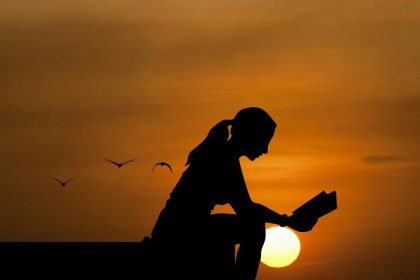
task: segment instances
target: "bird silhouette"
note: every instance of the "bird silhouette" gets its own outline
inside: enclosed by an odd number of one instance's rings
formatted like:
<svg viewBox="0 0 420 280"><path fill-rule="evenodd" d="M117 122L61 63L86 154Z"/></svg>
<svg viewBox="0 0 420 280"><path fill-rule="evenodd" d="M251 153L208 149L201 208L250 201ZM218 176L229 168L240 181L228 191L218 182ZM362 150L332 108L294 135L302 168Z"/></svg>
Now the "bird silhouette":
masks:
<svg viewBox="0 0 420 280"><path fill-rule="evenodd" d="M77 178L75 177L77 176L73 177L64 182L55 177L50 177L60 183L63 188L69 181L70 181L75 178Z"/></svg>
<svg viewBox="0 0 420 280"><path fill-rule="evenodd" d="M152 170L152 171L154 170L156 166L160 165L161 166L167 166L170 170L172 174L173 172L171 167L168 163L164 162L159 162L157 163L156 163Z"/></svg>
<svg viewBox="0 0 420 280"><path fill-rule="evenodd" d="M137 159L133 159L122 163L118 163L114 161L108 159L104 159L106 160L113 164L114 164L120 168L124 165L135 160Z"/></svg>

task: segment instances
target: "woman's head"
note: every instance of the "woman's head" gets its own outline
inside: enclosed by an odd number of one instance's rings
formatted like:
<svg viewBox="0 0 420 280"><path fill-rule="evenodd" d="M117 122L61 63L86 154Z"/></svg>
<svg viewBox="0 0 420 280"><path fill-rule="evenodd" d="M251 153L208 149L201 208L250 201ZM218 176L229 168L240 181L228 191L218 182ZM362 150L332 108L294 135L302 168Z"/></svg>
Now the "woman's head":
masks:
<svg viewBox="0 0 420 280"><path fill-rule="evenodd" d="M276 126L276 124L269 114L260 108L254 107L249 107L239 111L231 122L232 126L231 130L232 140L241 154L247 156L251 161L263 154L267 153L269 143L273 136Z"/></svg>
<svg viewBox="0 0 420 280"><path fill-rule="evenodd" d="M228 126L231 125L231 141L234 145L236 150L239 154L239 156L245 155L251 160L253 160L262 154L267 153L270 140L273 136L276 125L272 118L262 109L255 107L251 107L240 110L232 120L224 120L215 125L209 132L209 133L202 143L199 144L189 155L186 165L190 164L191 162L209 157L216 154L218 150L223 149L223 146L227 143L229 136L229 131Z"/></svg>

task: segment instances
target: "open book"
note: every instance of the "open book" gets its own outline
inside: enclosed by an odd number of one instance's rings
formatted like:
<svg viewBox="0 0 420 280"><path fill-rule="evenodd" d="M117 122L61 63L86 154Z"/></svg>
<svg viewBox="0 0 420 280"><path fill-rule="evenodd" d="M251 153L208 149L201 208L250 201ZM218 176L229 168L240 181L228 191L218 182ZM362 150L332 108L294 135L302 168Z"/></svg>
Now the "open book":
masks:
<svg viewBox="0 0 420 280"><path fill-rule="evenodd" d="M298 231L304 232L311 230L318 220L321 217L329 213L337 208L336 192L334 191L328 194L324 191L323 191L311 199L295 210L293 211L293 215L289 217L289 221L288 226Z"/></svg>

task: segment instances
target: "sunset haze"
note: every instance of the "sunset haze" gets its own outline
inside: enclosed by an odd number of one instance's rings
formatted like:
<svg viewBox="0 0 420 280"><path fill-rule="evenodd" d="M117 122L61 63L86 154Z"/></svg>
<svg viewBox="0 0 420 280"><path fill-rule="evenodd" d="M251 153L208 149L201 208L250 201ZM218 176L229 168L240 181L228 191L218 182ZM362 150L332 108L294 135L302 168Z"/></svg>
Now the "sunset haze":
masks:
<svg viewBox="0 0 420 280"><path fill-rule="evenodd" d="M420 272L420 212L417 204L420 197L420 2L408 0L360 1L314 0L172 1L49 1L8 1L0 5L0 126L0 241L139 241L150 234L157 217L185 168L188 153L205 138L210 128L223 119L232 119L241 108L256 106L265 109L278 124L267 154L252 162L245 158L240 159L251 198L281 213L291 214L294 209L323 190L337 192L338 209L321 219L310 233L297 233L301 243L300 255L292 265L284 268L271 268L261 263L257 279L366 280L417 279ZM138 158L121 168L112 165L103 158L122 162ZM152 172L153 165L162 161L170 163L174 172L160 166ZM51 176L64 180L78 176L62 188ZM216 208L217 212L232 211L226 206Z"/></svg>

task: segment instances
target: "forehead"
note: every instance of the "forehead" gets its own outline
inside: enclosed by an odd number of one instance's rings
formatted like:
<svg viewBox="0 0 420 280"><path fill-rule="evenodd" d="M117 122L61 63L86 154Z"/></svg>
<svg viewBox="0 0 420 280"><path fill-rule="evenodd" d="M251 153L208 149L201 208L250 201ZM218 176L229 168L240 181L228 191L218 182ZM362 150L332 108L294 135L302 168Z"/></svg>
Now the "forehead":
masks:
<svg viewBox="0 0 420 280"><path fill-rule="evenodd" d="M275 128L273 128L268 131L267 132L263 138L268 142L273 138L274 134Z"/></svg>

